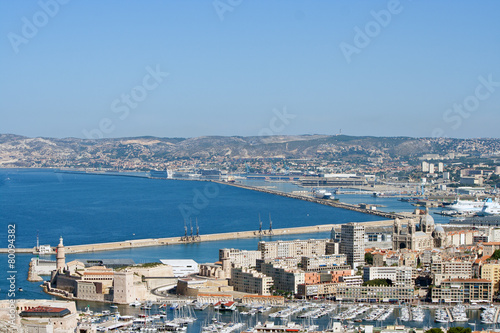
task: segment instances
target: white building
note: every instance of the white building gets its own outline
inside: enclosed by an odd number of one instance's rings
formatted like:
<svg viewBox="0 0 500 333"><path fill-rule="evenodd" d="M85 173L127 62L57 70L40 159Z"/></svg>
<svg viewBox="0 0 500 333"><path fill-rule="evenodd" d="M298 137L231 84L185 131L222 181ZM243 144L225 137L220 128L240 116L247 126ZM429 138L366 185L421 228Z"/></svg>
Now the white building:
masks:
<svg viewBox="0 0 500 333"><path fill-rule="evenodd" d="M393 285L400 286L412 286L414 283L412 279L412 272L413 268L408 266L392 266L387 267L364 267L363 276L363 280L366 281L377 279L388 279L392 281Z"/></svg>
<svg viewBox="0 0 500 333"><path fill-rule="evenodd" d="M347 263L354 269L364 264L364 248L365 250L364 241L364 226L354 222L349 223L341 225L341 235L340 252L346 255L347 259Z"/></svg>
<svg viewBox="0 0 500 333"><path fill-rule="evenodd" d="M423 161L422 164L422 172L429 172L429 163L425 161Z"/></svg>
<svg viewBox="0 0 500 333"><path fill-rule="evenodd" d="M183 277L187 276L191 274L199 274L199 265L194 260L190 259L161 259L160 262L166 265L170 265L172 268L175 277Z"/></svg>

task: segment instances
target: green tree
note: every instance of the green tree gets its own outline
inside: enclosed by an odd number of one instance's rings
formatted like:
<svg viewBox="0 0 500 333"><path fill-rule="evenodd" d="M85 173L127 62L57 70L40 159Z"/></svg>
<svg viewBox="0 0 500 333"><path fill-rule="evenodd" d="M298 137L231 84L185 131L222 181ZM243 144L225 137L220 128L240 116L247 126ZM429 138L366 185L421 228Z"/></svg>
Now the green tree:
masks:
<svg viewBox="0 0 500 333"><path fill-rule="evenodd" d="M448 331L448 333L471 333L471 328L457 327L451 327Z"/></svg>
<svg viewBox="0 0 500 333"><path fill-rule="evenodd" d="M363 283L364 286L390 286L392 285L392 281L389 279L372 279L374 280L370 280Z"/></svg>
<svg viewBox="0 0 500 333"><path fill-rule="evenodd" d="M490 258L487 259L487 261L492 260L496 260L500 259L500 248L499 250L495 250L493 254L492 254Z"/></svg>
<svg viewBox="0 0 500 333"><path fill-rule="evenodd" d="M371 265L373 264L373 255L370 253L365 253L365 260L366 264Z"/></svg>

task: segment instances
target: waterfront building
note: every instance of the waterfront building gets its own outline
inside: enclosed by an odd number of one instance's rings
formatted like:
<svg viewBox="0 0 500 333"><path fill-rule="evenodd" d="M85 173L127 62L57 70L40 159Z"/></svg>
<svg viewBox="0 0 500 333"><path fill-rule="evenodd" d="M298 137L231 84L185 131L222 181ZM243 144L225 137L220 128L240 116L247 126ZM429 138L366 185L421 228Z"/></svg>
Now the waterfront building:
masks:
<svg viewBox="0 0 500 333"><path fill-rule="evenodd" d="M363 279L365 282L370 280L379 279L387 279L391 280L393 285L400 286L410 286L414 284L413 275L413 268L408 266L399 266L379 267L375 267L365 266L363 269Z"/></svg>
<svg viewBox="0 0 500 333"><path fill-rule="evenodd" d="M282 306L285 304L285 300L283 296L279 296L259 295L246 295L242 297L241 302L242 304L247 305L257 304L262 305L271 305Z"/></svg>
<svg viewBox="0 0 500 333"><path fill-rule="evenodd" d="M372 286L356 286L338 285L336 293L336 300L352 302L411 302L415 300L414 287L412 286L380 286L376 287Z"/></svg>
<svg viewBox="0 0 500 333"><path fill-rule="evenodd" d="M490 280L480 279L451 279L442 281L440 286L435 286L432 290L432 302L437 303L449 303L492 302L493 290L492 284Z"/></svg>
<svg viewBox="0 0 500 333"><path fill-rule="evenodd" d="M271 287L273 284L273 279L272 277L252 269L240 267L233 267L231 270L231 277L230 284L234 289L236 291L255 294L264 295L270 295L271 291Z"/></svg>
<svg viewBox="0 0 500 333"><path fill-rule="evenodd" d="M107 289L111 288L113 284L114 274L113 270L109 268L99 266L95 266L86 269L82 271L80 270L76 270L75 273L76 276L79 276L82 281L97 282L101 283L103 289Z"/></svg>
<svg viewBox="0 0 500 333"><path fill-rule="evenodd" d="M134 277L133 272L128 270L120 271L114 273L113 288L113 302L119 304L128 304L136 300L135 290L134 285Z"/></svg>
<svg viewBox="0 0 500 333"><path fill-rule="evenodd" d="M336 295L338 283L330 282L321 282L323 283L307 284L302 284L298 285L297 298L307 299L319 297L322 298L328 298Z"/></svg>
<svg viewBox="0 0 500 333"><path fill-rule="evenodd" d="M177 287L176 291L178 295L182 295L186 296L195 297L199 294L216 293L226 293L231 292L235 289L231 286L229 286L229 279L202 279L190 277L178 279L177 283Z"/></svg>
<svg viewBox="0 0 500 333"><path fill-rule="evenodd" d="M197 295L197 302L203 304L216 304L220 302L225 303L234 301L233 300L233 295L229 294L221 294L205 293L201 293Z"/></svg>
<svg viewBox="0 0 500 333"><path fill-rule="evenodd" d="M271 277L274 282L274 286L278 289L297 294L297 286L305 282L305 274L303 271L296 269L291 269L271 264L273 263L262 263L260 269L261 267L261 272L267 276Z"/></svg>
<svg viewBox="0 0 500 333"><path fill-rule="evenodd" d="M191 274L195 274L199 273L199 268L198 263L191 259L161 259L160 261L162 264L171 266L175 277L182 277L187 276Z"/></svg>
<svg viewBox="0 0 500 333"><path fill-rule="evenodd" d="M347 259L347 263L354 269L360 266L364 265L364 257L365 251L364 240L364 226L354 222L346 224L341 225L341 253L345 254Z"/></svg>
<svg viewBox="0 0 500 333"><path fill-rule="evenodd" d="M341 266L347 264L347 259L345 254L339 254L335 255L327 255L316 257L301 257L301 267L304 271L308 272L315 271L326 270L334 268L336 266Z"/></svg>

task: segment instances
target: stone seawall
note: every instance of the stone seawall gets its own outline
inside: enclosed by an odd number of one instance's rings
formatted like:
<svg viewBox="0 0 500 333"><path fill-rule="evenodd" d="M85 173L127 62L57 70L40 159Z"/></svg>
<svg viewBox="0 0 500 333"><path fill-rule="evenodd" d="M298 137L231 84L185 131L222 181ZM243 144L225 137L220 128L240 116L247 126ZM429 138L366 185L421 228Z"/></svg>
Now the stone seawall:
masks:
<svg viewBox="0 0 500 333"><path fill-rule="evenodd" d="M175 237L151 239L146 239L130 240L118 242L99 243L80 245L66 245L65 250L66 254L118 250L134 248L171 245L198 242L215 241L235 239L246 238L256 238L260 236L270 236L269 230L264 230L260 235L258 231L246 231L223 233L200 235L198 239L194 240L183 240L182 237ZM340 229L341 224L326 224L322 225L310 226L303 227L287 228L273 229L272 234L276 236L292 234L302 234L311 233L328 232L333 228ZM393 220L385 220L383 221L357 222L367 227L372 227L389 226L393 224ZM24 249L28 252L32 252L34 249Z"/></svg>

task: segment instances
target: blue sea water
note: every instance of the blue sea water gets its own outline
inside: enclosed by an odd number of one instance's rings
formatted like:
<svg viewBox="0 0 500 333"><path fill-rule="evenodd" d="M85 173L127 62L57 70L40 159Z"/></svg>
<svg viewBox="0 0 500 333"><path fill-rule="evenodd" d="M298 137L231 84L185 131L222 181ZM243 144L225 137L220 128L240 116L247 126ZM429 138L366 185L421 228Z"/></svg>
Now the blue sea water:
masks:
<svg viewBox="0 0 500 333"><path fill-rule="evenodd" d="M378 217L303 201L228 186L199 181L159 180L143 178L82 174L57 173L52 170L34 170L0 169L0 247L7 247L7 225L16 224L16 248L34 247L39 233L40 244L57 245L60 236L64 236L64 243L68 245L174 236L182 236L184 232L184 220L198 221L201 234L258 229L259 213L265 228L269 227L268 215L271 214L274 228L291 227L343 222L380 220ZM212 262L218 260L218 248L229 247L256 250L258 239L235 240L105 252L88 254L68 255L67 261L79 258L132 258L138 263L157 261L161 259L192 258L199 262ZM26 281L30 255L16 254L17 286L24 289L22 296L31 298L48 297L42 293L38 283L30 283ZM283 236L279 239L316 238L326 238L328 233L320 234ZM6 279L2 278L0 282L0 298L6 299L8 287ZM7 272L7 255L0 255L0 271Z"/></svg>
<svg viewBox="0 0 500 333"><path fill-rule="evenodd" d="M16 247L34 247L38 233L41 244L57 245L59 236L64 236L65 244L71 245L156 237L180 236L184 235L184 221L192 219L193 228L197 219L201 234L258 229L258 215L262 217L264 228L268 227L270 214L275 228L305 226L329 223L379 220L378 217L303 201L208 182L154 179L82 174L55 173L51 170L0 170L0 219L1 225L16 224ZM7 231L6 226L0 230L0 247L6 247Z"/></svg>

